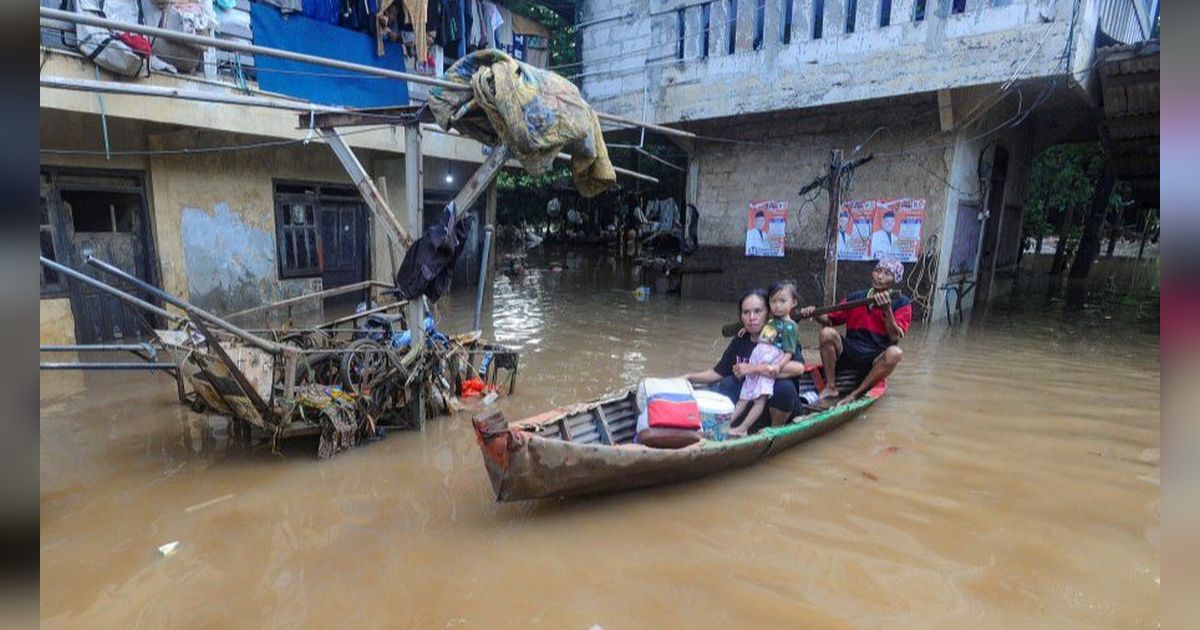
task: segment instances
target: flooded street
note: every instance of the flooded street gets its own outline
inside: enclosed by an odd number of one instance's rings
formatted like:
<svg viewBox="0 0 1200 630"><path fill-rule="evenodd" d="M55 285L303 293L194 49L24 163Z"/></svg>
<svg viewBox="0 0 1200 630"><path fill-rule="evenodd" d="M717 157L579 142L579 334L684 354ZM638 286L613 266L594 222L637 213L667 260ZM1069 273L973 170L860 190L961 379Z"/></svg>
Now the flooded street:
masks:
<svg viewBox="0 0 1200 630"><path fill-rule="evenodd" d="M493 628L790 627L1154 627L1159 619L1159 347L1157 299L1143 300L1145 285L1157 286L1157 263L1100 262L1089 292L1045 290L1045 277L1028 271L1018 291L965 324L916 324L902 343L906 355L882 401L845 427L746 469L694 482L604 497L522 504L496 503L469 422L470 413L431 420L425 432L400 432L325 462L315 459L315 441L288 447L283 456L232 448L224 427L178 405L170 378L137 373L41 374L41 621L47 626L151 628L204 626ZM719 326L736 318L735 305L655 296L646 304L633 300L627 275L605 256L560 255L561 272L539 258L523 280L497 279L484 334L521 351L516 396L497 402L511 420L628 387L644 376L675 375L713 365L724 348ZM439 303L443 331L469 328L474 294L463 289ZM814 325L802 324L805 359L816 360ZM178 540L175 553L162 558L157 547Z"/></svg>

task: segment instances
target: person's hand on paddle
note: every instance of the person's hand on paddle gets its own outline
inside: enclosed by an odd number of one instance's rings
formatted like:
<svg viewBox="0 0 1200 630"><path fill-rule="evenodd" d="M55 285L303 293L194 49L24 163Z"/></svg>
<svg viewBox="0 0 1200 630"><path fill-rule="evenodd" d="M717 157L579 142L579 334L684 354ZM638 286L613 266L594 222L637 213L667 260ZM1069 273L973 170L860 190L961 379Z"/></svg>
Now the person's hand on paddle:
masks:
<svg viewBox="0 0 1200 630"><path fill-rule="evenodd" d="M892 310L890 291L885 291L883 292L876 293L872 296L877 307L884 309L885 313Z"/></svg>
<svg viewBox="0 0 1200 630"><path fill-rule="evenodd" d="M816 308L815 306L807 306L799 309L799 314L801 318L807 318L811 317L813 312L815 312Z"/></svg>

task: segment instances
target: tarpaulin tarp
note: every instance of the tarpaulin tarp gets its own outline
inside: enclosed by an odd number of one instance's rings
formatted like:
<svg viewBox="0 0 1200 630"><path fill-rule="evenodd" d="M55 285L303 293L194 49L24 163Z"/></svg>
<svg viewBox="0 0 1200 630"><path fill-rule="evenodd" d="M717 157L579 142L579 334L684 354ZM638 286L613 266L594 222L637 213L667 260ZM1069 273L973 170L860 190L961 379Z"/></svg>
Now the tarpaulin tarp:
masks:
<svg viewBox="0 0 1200 630"><path fill-rule="evenodd" d="M443 130L452 128L490 146L502 141L528 172L537 176L547 170L559 152L565 151L572 156L571 167L576 188L583 196L590 197L606 190L615 182L615 172L607 154L598 118L574 85L560 75L518 61L501 51L490 49L475 52L459 60L447 70L442 78L472 88L468 90L455 90L436 87L430 92L429 107Z"/></svg>
<svg viewBox="0 0 1200 630"><path fill-rule="evenodd" d="M308 100L319 104L354 107L399 106L408 104L408 82L259 55L254 59L259 70L258 81L261 89ZM277 8L251 2L251 13L254 44L398 71L405 71L402 47L399 43L385 44L385 56L376 57L376 42L370 35L331 25L298 15L283 17Z"/></svg>

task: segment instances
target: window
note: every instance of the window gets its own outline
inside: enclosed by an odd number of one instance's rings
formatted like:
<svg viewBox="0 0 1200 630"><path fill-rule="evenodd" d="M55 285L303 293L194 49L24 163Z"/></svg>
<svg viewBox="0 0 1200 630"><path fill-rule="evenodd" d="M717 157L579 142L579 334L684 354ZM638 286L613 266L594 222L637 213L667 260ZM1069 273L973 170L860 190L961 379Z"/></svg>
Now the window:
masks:
<svg viewBox="0 0 1200 630"><path fill-rule="evenodd" d="M49 174L43 172L41 176L40 195L40 218L39 225L40 255L52 261L59 262L55 240L56 231L54 227L50 205L50 199L52 184ZM57 271L41 266L40 288L41 296L48 297L65 293L66 285L64 280Z"/></svg>
<svg viewBox="0 0 1200 630"><path fill-rule="evenodd" d="M315 198L305 200L290 198L277 202L277 243L280 278L294 278L320 275L321 270Z"/></svg>
<svg viewBox="0 0 1200 630"><path fill-rule="evenodd" d="M925 20L926 8L926 0L917 0L914 4L914 11L913 18L915 22L919 22Z"/></svg>
<svg viewBox="0 0 1200 630"><path fill-rule="evenodd" d="M764 42L765 24L765 18L766 0L756 0L754 23L753 50L761 50Z"/></svg>
<svg viewBox="0 0 1200 630"><path fill-rule="evenodd" d="M701 27L700 58L705 59L709 57L711 17L711 3L704 3L701 7Z"/></svg>
<svg viewBox="0 0 1200 630"><path fill-rule="evenodd" d="M676 9L676 24L677 28L676 47L675 58L682 60L684 57L686 28L685 15L685 8Z"/></svg>
<svg viewBox="0 0 1200 630"><path fill-rule="evenodd" d="M781 29L781 42L785 45L790 44L791 40L791 35L793 15L793 0L783 0L782 20Z"/></svg>
<svg viewBox="0 0 1200 630"><path fill-rule="evenodd" d="M816 40L822 38L823 32L824 8L824 0L814 0L813 5L813 18L812 39Z"/></svg>
<svg viewBox="0 0 1200 630"><path fill-rule="evenodd" d="M957 14L964 13L966 8L966 0L952 0L951 12Z"/></svg>
<svg viewBox="0 0 1200 630"><path fill-rule="evenodd" d="M738 0L727 0L727 14L726 18L727 24L727 54L733 54L735 51L736 37L736 27L738 7L737 8Z"/></svg>
<svg viewBox="0 0 1200 630"><path fill-rule="evenodd" d="M355 189L334 185L298 183L276 183L275 187L277 264L280 278L298 278L323 276L357 264L359 259L365 260L370 248L364 240L366 228L357 223L354 214L364 212L361 199Z"/></svg>
<svg viewBox="0 0 1200 630"><path fill-rule="evenodd" d="M128 233L134 231L142 200L140 194L131 192L64 190L60 192L64 212L71 218L71 224L75 233Z"/></svg>
<svg viewBox="0 0 1200 630"><path fill-rule="evenodd" d="M855 33L857 7L857 0L846 0L845 33Z"/></svg>
<svg viewBox="0 0 1200 630"><path fill-rule="evenodd" d="M891 0L881 0L880 5L880 10L879 23L880 27L885 27L890 25L891 7Z"/></svg>

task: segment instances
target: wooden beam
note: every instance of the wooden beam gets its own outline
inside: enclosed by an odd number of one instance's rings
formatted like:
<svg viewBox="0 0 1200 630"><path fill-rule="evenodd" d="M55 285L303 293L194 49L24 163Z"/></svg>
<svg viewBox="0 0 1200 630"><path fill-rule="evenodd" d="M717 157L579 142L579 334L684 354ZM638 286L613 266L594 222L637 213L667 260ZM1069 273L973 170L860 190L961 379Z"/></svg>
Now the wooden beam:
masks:
<svg viewBox="0 0 1200 630"><path fill-rule="evenodd" d="M428 123L434 120L431 111L424 105L414 106L370 108L337 111L320 111L313 113L303 113L298 116L298 127L302 129L365 126L391 124L407 125L416 122Z"/></svg>
<svg viewBox="0 0 1200 630"><path fill-rule="evenodd" d="M366 171L342 136L334 128L318 127L318 132L327 142L355 184L367 205L376 216L383 219L382 223L389 236L401 247L407 249L413 240L392 212L386 201ZM405 127L407 136L408 130L418 128L417 124Z"/></svg>
<svg viewBox="0 0 1200 630"><path fill-rule="evenodd" d="M506 145L501 144L492 148L492 151L476 171L467 181L452 202L456 219L465 213L494 180L509 157L511 152Z"/></svg>

